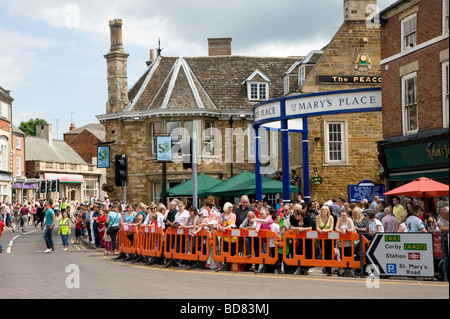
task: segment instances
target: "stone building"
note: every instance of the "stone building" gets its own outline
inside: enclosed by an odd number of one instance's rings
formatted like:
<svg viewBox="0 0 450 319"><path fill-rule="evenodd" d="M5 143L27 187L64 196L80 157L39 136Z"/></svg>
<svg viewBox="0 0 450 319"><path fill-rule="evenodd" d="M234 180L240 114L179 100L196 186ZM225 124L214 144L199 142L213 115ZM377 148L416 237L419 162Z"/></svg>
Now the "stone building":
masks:
<svg viewBox="0 0 450 319"><path fill-rule="evenodd" d="M41 180L59 180L59 186L58 191L44 194L41 194L38 189L32 198L42 198L56 200L59 198L66 198L69 200L77 200L81 202L89 201L93 190L86 186L96 184L96 194L99 194L99 184L101 174L95 165L88 164L65 142L61 140L54 140L52 137L52 128L51 124L38 124L36 127L36 136L25 136L26 158L26 172L28 178L38 178Z"/></svg>
<svg viewBox="0 0 450 319"><path fill-rule="evenodd" d="M291 97L312 94L335 94L344 93L349 90L361 90L381 87L380 52L380 29L371 19L370 12L375 10L376 0L344 0L344 22L326 47L311 52L302 60L297 61L285 72L285 96ZM356 202L357 198L349 198L348 185L355 185L364 180L369 180L379 184L378 175L382 166L378 161L377 142L382 136L382 115L381 110L312 116L308 117L309 160L310 182L315 174L324 175L323 183L310 185L310 199L323 202L329 197L341 197ZM302 148L294 150L294 156L290 156L290 168L302 173ZM299 139L299 134L291 133L291 139Z"/></svg>
<svg viewBox="0 0 450 319"><path fill-rule="evenodd" d="M93 165L97 166L97 147L103 142L105 142L105 127L100 123L91 123L78 128L72 123L69 131L63 134L64 140L87 164ZM101 187L106 181L106 169L97 167L96 170L101 174L99 179L89 179L85 181L85 197L88 198L95 196L95 198L103 199L105 194Z"/></svg>
<svg viewBox="0 0 450 319"><path fill-rule="evenodd" d="M105 127L106 141L111 143L111 160L117 154L126 154L128 158L129 187L126 188L127 202L157 202L161 201L162 181L162 163L156 163L156 137L162 135L171 135L172 141L173 163L167 164L167 189L193 177L191 170L184 170L182 163L182 142L188 141L195 131L198 138L198 172L222 179L228 178L245 170L254 171L254 157L252 121L252 106L256 103L283 95L283 74L298 58L292 58L232 56L231 51L232 38L208 39L210 55L202 57L178 57L162 56L158 49L156 57L152 51L145 72L129 90L126 67L128 54L124 50L122 42L122 20L111 20L110 24L111 36L111 50L105 57L107 61L108 99L106 106L106 114L96 116ZM270 153L278 153L278 145L270 142L270 134L265 134L263 143L265 147L265 160L269 161ZM107 171L107 184L114 184L114 164ZM122 187L117 187L113 197L122 199Z"/></svg>
<svg viewBox="0 0 450 319"><path fill-rule="evenodd" d="M443 183L449 184L449 0L428 0L408 1L397 1L381 12L382 50L381 70L383 78L383 138L379 140L380 161L383 165L387 188L392 189L420 177L428 177Z"/></svg>

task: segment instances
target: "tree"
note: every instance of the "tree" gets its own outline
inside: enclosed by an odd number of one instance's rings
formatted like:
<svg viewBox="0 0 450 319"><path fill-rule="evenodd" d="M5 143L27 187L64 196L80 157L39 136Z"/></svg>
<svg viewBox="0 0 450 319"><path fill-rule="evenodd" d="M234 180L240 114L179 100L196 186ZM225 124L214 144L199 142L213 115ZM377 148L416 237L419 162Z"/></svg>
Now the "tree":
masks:
<svg viewBox="0 0 450 319"><path fill-rule="evenodd" d="M26 122L22 121L20 124L19 129L29 136L36 136L36 124L47 124L47 121L43 119L35 118L37 119L30 119L30 120Z"/></svg>

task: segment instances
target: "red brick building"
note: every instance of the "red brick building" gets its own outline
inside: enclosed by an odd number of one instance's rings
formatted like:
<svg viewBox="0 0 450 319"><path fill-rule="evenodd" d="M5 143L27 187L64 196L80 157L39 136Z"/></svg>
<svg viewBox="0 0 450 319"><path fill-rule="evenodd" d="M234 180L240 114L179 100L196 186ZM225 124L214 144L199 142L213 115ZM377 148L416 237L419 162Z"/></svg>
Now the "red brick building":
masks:
<svg viewBox="0 0 450 319"><path fill-rule="evenodd" d="M449 184L449 82L449 0L402 0L394 3L380 13L381 29L381 58L383 114L383 140L378 142L380 157L387 183L387 191L422 176L428 177Z"/></svg>

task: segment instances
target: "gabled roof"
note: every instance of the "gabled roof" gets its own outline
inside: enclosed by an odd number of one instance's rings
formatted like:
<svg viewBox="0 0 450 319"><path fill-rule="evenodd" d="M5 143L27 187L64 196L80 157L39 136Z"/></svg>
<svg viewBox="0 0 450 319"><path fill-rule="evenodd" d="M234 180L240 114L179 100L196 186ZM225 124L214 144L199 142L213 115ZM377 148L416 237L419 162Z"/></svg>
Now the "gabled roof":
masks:
<svg viewBox="0 0 450 319"><path fill-rule="evenodd" d="M53 140L51 145L48 140L42 137L29 136L25 136L25 147L26 151L25 158L26 161L41 161L61 163L80 164L87 164L66 142L59 140Z"/></svg>
<svg viewBox="0 0 450 319"><path fill-rule="evenodd" d="M99 123L91 123L71 131L65 132L64 135L77 135L86 130L90 132L95 136L101 141L105 141L105 128L103 124Z"/></svg>
<svg viewBox="0 0 450 319"><path fill-rule="evenodd" d="M270 79L265 75L258 69L256 69L249 77L242 82L242 84L245 84L246 82L253 81L259 81L270 82Z"/></svg>
<svg viewBox="0 0 450 319"><path fill-rule="evenodd" d="M167 57L159 56L150 65L129 91L129 104L123 111L141 111L173 109L210 109L219 110L242 109L250 109L254 103L248 101L245 80L254 75L270 81L269 92L269 98L281 97L283 93L283 74L297 58L228 56L188 57Z"/></svg>

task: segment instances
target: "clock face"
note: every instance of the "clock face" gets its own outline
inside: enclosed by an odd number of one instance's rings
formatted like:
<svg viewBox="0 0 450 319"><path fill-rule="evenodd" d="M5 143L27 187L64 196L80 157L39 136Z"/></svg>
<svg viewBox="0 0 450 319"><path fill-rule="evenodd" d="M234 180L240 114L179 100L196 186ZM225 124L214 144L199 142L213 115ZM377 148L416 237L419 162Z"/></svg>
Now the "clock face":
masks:
<svg viewBox="0 0 450 319"><path fill-rule="evenodd" d="M367 59L368 58L364 55L363 54L360 58L361 61L366 61Z"/></svg>

